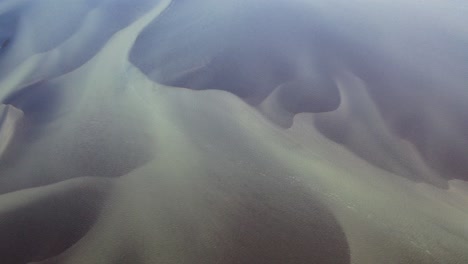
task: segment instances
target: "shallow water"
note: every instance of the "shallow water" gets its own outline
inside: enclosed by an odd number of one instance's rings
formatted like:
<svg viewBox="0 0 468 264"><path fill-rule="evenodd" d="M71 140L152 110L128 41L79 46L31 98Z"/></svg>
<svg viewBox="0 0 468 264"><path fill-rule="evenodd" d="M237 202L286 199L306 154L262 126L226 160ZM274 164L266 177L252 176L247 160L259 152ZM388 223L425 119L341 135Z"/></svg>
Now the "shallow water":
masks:
<svg viewBox="0 0 468 264"><path fill-rule="evenodd" d="M0 263L73 263L335 263L468 263L468 110L468 36L466 12L468 7L459 1L363 1L261 0L216 1L152 0L2 0L0 10Z"/></svg>

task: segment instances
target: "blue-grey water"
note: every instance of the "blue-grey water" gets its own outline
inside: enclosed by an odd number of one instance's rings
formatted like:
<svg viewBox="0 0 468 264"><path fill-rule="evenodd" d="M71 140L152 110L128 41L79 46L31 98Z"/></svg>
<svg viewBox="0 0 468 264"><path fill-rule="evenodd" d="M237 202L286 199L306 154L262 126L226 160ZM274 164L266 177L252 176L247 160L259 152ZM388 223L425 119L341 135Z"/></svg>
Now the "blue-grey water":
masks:
<svg viewBox="0 0 468 264"><path fill-rule="evenodd" d="M117 264L190 263L364 264L368 263L443 264L468 263L468 31L467 4L462 1L279 0L0 0L0 264Z"/></svg>

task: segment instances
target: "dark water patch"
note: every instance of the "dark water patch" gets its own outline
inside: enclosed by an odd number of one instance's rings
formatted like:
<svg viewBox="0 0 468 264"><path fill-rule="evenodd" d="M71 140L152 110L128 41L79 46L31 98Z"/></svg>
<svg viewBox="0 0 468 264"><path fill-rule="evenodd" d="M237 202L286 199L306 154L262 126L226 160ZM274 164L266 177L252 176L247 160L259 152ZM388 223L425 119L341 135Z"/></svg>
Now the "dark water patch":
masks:
<svg viewBox="0 0 468 264"><path fill-rule="evenodd" d="M0 212L0 258L4 263L19 264L43 260L59 254L74 244L86 234L96 219L110 185L106 182L86 179L76 181L72 183L68 182L68 187L55 190L49 186L43 187L42 190L49 189L48 195L38 198L19 207L11 210ZM23 191L26 196L30 192L34 192L42 189L31 189ZM53 187L59 188L59 184Z"/></svg>
<svg viewBox="0 0 468 264"><path fill-rule="evenodd" d="M0 61L2 58L4 53L8 52L7 51L13 43L16 35L16 31L18 26L19 16L19 10L13 10L6 13L0 14Z"/></svg>
<svg viewBox="0 0 468 264"><path fill-rule="evenodd" d="M36 124L41 123L47 123L52 121L57 118L57 114L63 100L63 90L58 86L51 83L52 82L41 81L21 89L5 98L2 103L12 105L18 109L22 110L28 120Z"/></svg>
<svg viewBox="0 0 468 264"><path fill-rule="evenodd" d="M43 69L33 72L26 78L27 82L35 80L47 80L70 72L78 68L94 57L114 34L140 17L156 5L160 1L138 0L130 2L121 0L101 2L87 0L78 4L80 8L66 19L62 17L67 14L56 9L72 7L65 7L66 2L60 1L56 3L38 2L27 8L20 9L17 15L26 17L20 26L16 28L14 34L22 35L23 31L33 35L28 38L18 39L18 46L33 47L33 49L23 50L9 57L8 63L0 63L0 78L7 76L16 67L29 57L40 52L47 52L57 48L61 52L57 62L50 66L47 70ZM80 31L81 27L90 22L85 19L93 19L93 27L87 27L88 32ZM76 36L80 34L79 47L74 43L65 41ZM46 12L57 12L57 16L52 15L48 16L38 15ZM43 28L31 30L35 26L46 27L50 34L45 34ZM52 10L44 11L51 7ZM36 12L40 9L44 12ZM2 55L0 49L0 60Z"/></svg>
<svg viewBox="0 0 468 264"><path fill-rule="evenodd" d="M294 114L306 112L314 113L327 112L335 110L340 106L340 95L338 89L331 76L323 75L318 77L292 81L281 86L278 96L280 103L286 111Z"/></svg>
<svg viewBox="0 0 468 264"><path fill-rule="evenodd" d="M318 57L327 57L327 51L317 49L322 43L319 17L310 10L304 11L298 6L275 2L262 3L264 1L250 2L244 1L234 4L230 4L207 0L195 3L188 1L174 1L170 8L148 26L139 36L130 55L130 61L143 71L151 80L168 85L189 88L197 90L216 89L228 91L254 104L261 102L280 84L294 79L320 74L326 60Z"/></svg>
<svg viewBox="0 0 468 264"><path fill-rule="evenodd" d="M391 37L387 36L389 42L405 43L406 50L393 50L386 47L386 43L381 42L382 32L372 27L365 27L357 22L360 18L344 20L329 18L324 25L322 37L327 44L327 48L355 75L362 80L384 123L395 136L408 141L412 144L428 166L436 171L442 178L467 180L468 170L468 135L465 131L467 119L460 114L468 111L463 85L467 81L466 74L460 74L460 70L468 69L468 64L460 59L460 54L466 53L459 48L463 42L453 34L449 35L438 32L421 31L414 34L427 34L431 39L429 46L418 46L418 42L411 38L405 39L396 34ZM354 121L350 119L316 123L318 128L324 135L345 146L358 155L380 167L369 158L365 158L366 154L359 146L351 146L346 123ZM444 62L452 62L448 65L438 64L437 52L443 49L447 50ZM403 175L409 179L419 181L425 181L424 177ZM401 32L413 30L401 28ZM413 53L423 55L418 58ZM434 49L429 49L430 45L434 45ZM363 124L370 127L374 124ZM347 89L345 83L343 89Z"/></svg>

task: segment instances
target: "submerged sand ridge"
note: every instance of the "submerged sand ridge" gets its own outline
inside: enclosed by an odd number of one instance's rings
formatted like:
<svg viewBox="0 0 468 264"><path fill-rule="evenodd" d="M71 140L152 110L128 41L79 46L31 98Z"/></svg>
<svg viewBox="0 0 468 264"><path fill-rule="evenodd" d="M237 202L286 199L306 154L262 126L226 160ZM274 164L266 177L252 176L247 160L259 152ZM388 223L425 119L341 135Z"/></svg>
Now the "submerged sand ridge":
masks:
<svg viewBox="0 0 468 264"><path fill-rule="evenodd" d="M23 116L23 112L10 105L1 105L2 113L0 131L0 156L5 152L9 145L14 135L19 122Z"/></svg>
<svg viewBox="0 0 468 264"><path fill-rule="evenodd" d="M271 56L262 52L257 58L255 51L265 38L273 41L274 27L263 35L251 35L244 41L241 29L235 28L234 46L217 39L213 45L210 31L239 26L226 21L215 23L225 15L247 19L264 14L263 1L223 5L213 1L203 1L196 7L185 1L141 1L152 8L111 35L91 57L66 71L43 71L42 80L31 84L23 81L40 69L27 58L1 80L3 101L9 104L0 125L0 146L6 146L0 158L0 259L9 263L406 263L463 263L468 261L467 196L463 174L444 174L443 161L432 163L439 156L427 146L423 149L406 134L395 130L391 123L404 113L388 112L377 94L379 76L365 75L369 61L360 65L338 45L329 45L325 58L296 60L307 45L299 44L290 54L279 41L268 52L279 55L272 61L261 61ZM440 140L456 136L461 145L466 139L457 118L443 120L452 109L446 102L456 102L448 96L435 110L427 110L430 97L420 107L434 116L425 118L426 139ZM267 7L270 24L281 23L286 30L290 23L303 23L303 29L290 35L308 32L307 10L327 11L327 5L296 1L306 9L291 22L283 14L294 14L298 8L291 6L281 12L275 9L290 5L280 1ZM114 3L120 9L119 1L104 1L95 8L92 22L99 24L103 6ZM44 58L52 57L50 66L68 57L52 50L40 54ZM180 87L161 81L158 76L178 76ZM286 59L291 67L283 75L281 65ZM318 43L307 54L318 52L325 47ZM185 17L198 22L186 29ZM235 52L237 48L245 51L249 61ZM251 39L258 42L250 52L247 47ZM206 49L198 50L198 41L206 41ZM251 75L264 77L258 83L252 82ZM331 21L335 14L330 11L322 14ZM16 132L16 120L21 120L21 133ZM219 54L216 47L230 46ZM168 32L149 32L159 27ZM331 57L329 49L340 51ZM319 68L324 60L327 64L326 69ZM82 27L84 34L93 27ZM179 51L179 44L188 52Z"/></svg>

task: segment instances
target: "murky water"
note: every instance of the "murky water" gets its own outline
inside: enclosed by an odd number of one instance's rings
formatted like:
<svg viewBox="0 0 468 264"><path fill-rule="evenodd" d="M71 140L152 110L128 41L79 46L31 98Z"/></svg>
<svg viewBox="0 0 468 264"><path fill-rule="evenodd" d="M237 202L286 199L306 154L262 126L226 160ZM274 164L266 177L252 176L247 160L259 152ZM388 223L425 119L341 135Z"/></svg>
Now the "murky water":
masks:
<svg viewBox="0 0 468 264"><path fill-rule="evenodd" d="M394 1L248 0L228 1L202 0L2 0L0 10L0 263L16 264L141 263L336 263L468 263L468 38L466 5L460 1Z"/></svg>

